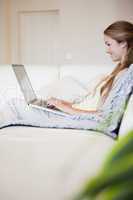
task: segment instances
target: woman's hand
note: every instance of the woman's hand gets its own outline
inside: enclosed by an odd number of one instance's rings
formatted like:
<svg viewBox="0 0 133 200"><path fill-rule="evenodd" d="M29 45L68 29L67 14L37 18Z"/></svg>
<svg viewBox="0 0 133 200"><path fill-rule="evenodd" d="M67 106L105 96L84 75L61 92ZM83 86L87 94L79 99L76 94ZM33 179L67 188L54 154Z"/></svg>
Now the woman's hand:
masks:
<svg viewBox="0 0 133 200"><path fill-rule="evenodd" d="M51 98L47 100L47 103L48 107L53 107L51 106L57 107L57 108L61 105L62 101L56 98L52 97Z"/></svg>
<svg viewBox="0 0 133 200"><path fill-rule="evenodd" d="M55 98L51 97L53 98L48 99L47 102L47 103L49 107L53 106L63 111L64 112L71 114L77 114L90 113L94 113L98 111L96 110L92 110L88 111L87 109L87 111L78 109L72 107L73 104L69 102Z"/></svg>
<svg viewBox="0 0 133 200"><path fill-rule="evenodd" d="M64 112L71 114L75 114L74 109L72 107L73 103L62 100L52 97L53 98L48 99L47 102L48 107L53 108L51 107L56 107L58 109L63 111Z"/></svg>
<svg viewBox="0 0 133 200"><path fill-rule="evenodd" d="M51 98L47 100L47 103L48 107L53 108L51 107L55 107L65 112L70 113L71 113L73 103L62 100L52 97Z"/></svg>

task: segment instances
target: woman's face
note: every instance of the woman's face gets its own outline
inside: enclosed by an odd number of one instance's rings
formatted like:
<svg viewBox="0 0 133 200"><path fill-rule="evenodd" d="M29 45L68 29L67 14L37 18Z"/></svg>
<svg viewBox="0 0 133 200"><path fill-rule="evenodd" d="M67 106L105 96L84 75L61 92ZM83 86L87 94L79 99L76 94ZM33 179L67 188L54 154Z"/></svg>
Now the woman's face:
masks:
<svg viewBox="0 0 133 200"><path fill-rule="evenodd" d="M125 42L118 43L117 41L106 35L104 35L104 39L106 48L106 52L110 55L112 60L115 62L122 62L127 52L127 43Z"/></svg>

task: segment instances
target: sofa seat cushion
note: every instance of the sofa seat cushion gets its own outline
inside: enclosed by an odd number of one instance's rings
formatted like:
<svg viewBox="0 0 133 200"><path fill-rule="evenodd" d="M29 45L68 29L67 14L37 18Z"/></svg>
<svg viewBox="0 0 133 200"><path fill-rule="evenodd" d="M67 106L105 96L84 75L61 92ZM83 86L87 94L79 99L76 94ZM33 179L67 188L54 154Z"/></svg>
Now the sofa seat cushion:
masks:
<svg viewBox="0 0 133 200"><path fill-rule="evenodd" d="M0 187L1 199L5 200L9 198L11 199L18 200L23 199L28 200L30 199L35 200L39 198L40 200L49 199L56 199L60 200L65 199L70 199L70 196L77 192L85 180L97 173L110 148L114 145L115 141L110 137L100 133L91 131L63 129L50 129L27 127L19 127L10 127L3 129L1 129L0 134Z"/></svg>

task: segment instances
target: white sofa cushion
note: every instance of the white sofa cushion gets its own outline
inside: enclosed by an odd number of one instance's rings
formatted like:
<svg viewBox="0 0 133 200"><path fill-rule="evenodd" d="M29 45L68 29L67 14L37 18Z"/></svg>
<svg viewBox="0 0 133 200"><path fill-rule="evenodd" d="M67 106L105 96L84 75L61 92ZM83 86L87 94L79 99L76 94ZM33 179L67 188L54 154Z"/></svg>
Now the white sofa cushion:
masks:
<svg viewBox="0 0 133 200"><path fill-rule="evenodd" d="M78 192L83 183L98 172L103 161L115 142L113 139L103 134L96 132L82 130L54 129L26 127L9 127L0 131L0 196L2 200L12 199L15 200L37 200L35 199L44 200L64 200L62 199L70 200L73 195ZM97 154L98 149L99 153Z"/></svg>

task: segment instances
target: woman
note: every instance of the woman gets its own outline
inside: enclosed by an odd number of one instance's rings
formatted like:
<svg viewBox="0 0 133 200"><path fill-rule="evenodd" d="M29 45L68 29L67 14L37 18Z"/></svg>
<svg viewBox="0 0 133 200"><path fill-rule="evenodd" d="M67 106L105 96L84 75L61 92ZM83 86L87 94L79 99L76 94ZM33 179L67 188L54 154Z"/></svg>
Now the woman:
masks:
<svg viewBox="0 0 133 200"><path fill-rule="evenodd" d="M1 116L0 123L2 128L9 125L28 125L44 127L69 128L83 129L98 130L115 137L117 133L119 123L123 114L126 103L133 86L133 24L125 21L119 21L110 25L104 32L104 39L107 53L110 54L113 61L118 63L115 69L98 84L94 90L98 87L101 87L100 94L100 103L98 109L94 110L84 110L74 107L72 103L57 99L53 98L48 100L48 106L54 106L67 113L68 113L68 116L63 116L45 111L30 108L23 102L19 100L13 100L9 102L4 106L3 110L8 110L8 114L6 114L1 110Z"/></svg>
<svg viewBox="0 0 133 200"><path fill-rule="evenodd" d="M106 47L106 51L111 57L114 62L120 62L110 75L106 76L104 79L100 80L100 83L94 88L94 92L98 86L105 82L105 83L101 89L101 100L104 101L108 95L108 94L112 87L115 78L126 70L133 62L133 49L132 51L133 45L133 24L123 21L118 21L120 22L116 22L108 27L104 32L104 39ZM48 102L48 103L53 105L62 110L67 112L71 114L86 112L88 113L96 112L100 109L98 109L94 111L87 111L76 109L74 108L73 104L63 101L53 98L51 98Z"/></svg>

